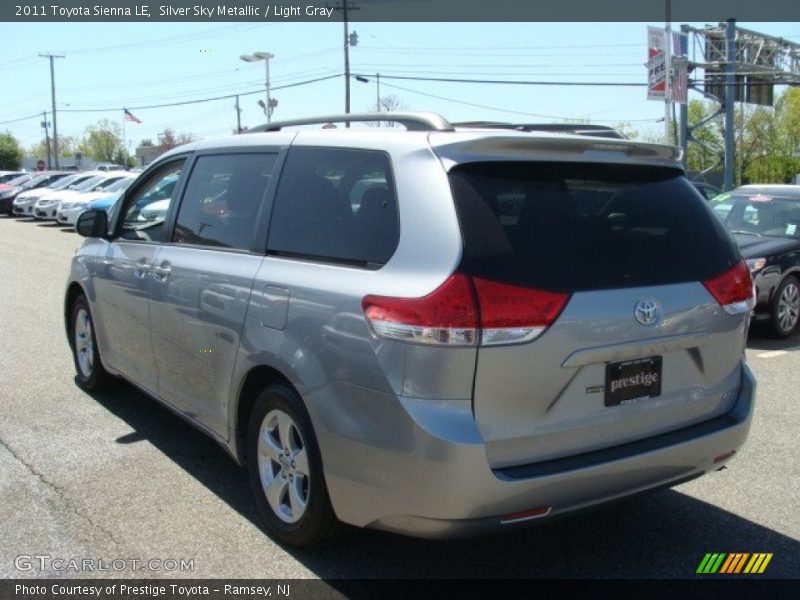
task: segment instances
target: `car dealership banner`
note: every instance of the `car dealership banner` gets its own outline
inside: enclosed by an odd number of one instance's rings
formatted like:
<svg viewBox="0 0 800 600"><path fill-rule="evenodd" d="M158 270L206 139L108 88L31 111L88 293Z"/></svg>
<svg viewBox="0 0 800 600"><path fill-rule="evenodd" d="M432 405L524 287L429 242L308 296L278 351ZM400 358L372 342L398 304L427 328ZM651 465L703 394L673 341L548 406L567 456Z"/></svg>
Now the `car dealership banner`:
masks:
<svg viewBox="0 0 800 600"><path fill-rule="evenodd" d="M666 31L662 28L648 26L648 75L647 98L651 100L664 100L665 96L666 78ZM686 35L679 32L672 32L670 97L673 102L682 103L687 103L688 71L688 61L681 51Z"/></svg>

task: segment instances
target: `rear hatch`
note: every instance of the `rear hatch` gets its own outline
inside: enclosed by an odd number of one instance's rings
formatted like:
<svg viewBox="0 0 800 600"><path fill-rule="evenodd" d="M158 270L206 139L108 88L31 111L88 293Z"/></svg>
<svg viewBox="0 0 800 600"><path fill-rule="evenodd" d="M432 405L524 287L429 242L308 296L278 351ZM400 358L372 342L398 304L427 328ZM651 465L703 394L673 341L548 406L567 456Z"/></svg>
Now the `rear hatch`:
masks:
<svg viewBox="0 0 800 600"><path fill-rule="evenodd" d="M499 329L482 329L474 381L473 410L493 469L539 462L623 444L697 423L727 412L736 399L747 326L751 284L733 240L679 169L666 165L528 161L517 158L507 161L456 163L448 172L465 243L459 273L473 281L482 323L495 322ZM533 327L514 329L516 316L534 303L544 307Z"/></svg>

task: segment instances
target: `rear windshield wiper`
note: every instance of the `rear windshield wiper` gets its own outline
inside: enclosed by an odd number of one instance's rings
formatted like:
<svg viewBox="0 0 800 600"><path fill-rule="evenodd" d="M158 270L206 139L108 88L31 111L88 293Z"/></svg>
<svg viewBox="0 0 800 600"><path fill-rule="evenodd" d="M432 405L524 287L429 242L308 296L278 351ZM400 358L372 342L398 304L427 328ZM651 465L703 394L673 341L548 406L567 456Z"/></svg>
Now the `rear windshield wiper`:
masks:
<svg viewBox="0 0 800 600"><path fill-rule="evenodd" d="M751 235L759 237L763 237L763 235L759 233L751 231L739 230L730 230L730 233L734 234L738 234Z"/></svg>

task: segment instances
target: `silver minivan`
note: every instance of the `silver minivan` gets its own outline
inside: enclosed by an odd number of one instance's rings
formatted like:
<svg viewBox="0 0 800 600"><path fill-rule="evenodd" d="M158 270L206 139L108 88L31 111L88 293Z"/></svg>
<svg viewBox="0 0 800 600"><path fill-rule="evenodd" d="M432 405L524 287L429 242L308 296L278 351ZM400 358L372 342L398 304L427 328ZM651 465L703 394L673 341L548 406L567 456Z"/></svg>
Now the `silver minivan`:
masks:
<svg viewBox="0 0 800 600"><path fill-rule="evenodd" d="M75 228L88 239L74 258L66 289L65 318L80 387L94 392L122 377L210 435L248 469L256 502L269 533L287 544L309 547L329 538L344 523L433 538L509 530L637 493L672 486L722 467L747 438L756 384L743 356L753 293L750 274L733 241L683 172L676 148L617 139L456 127L435 114L392 114L405 128L330 128L287 130L288 125L376 120L376 115L353 115L270 124L253 133L178 147L159 158L125 193L110 223L104 211L84 212Z"/></svg>

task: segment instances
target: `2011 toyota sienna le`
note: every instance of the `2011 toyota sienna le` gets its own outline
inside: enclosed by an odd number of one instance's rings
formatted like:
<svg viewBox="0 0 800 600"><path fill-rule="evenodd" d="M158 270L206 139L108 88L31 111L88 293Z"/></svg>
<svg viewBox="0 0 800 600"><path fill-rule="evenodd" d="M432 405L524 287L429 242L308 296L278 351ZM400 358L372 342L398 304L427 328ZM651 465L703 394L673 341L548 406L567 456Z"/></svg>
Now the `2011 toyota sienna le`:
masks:
<svg viewBox="0 0 800 600"><path fill-rule="evenodd" d="M617 139L456 127L435 114L393 114L403 128L335 128L286 130L287 125L344 121L343 116L271 124L254 133L178 147L159 158L126 192L109 223L104 210L82 214L76 229L88 238L73 260L65 297L66 326L81 388L97 391L116 377L124 378L210 435L248 469L258 507L270 534L291 545L310 546L327 539L343 522L429 538L509 530L636 493L671 486L721 467L746 440L753 408L755 383L743 356L753 293L749 271L730 236L683 173L676 148ZM375 115L349 115L351 121L377 120Z"/></svg>

